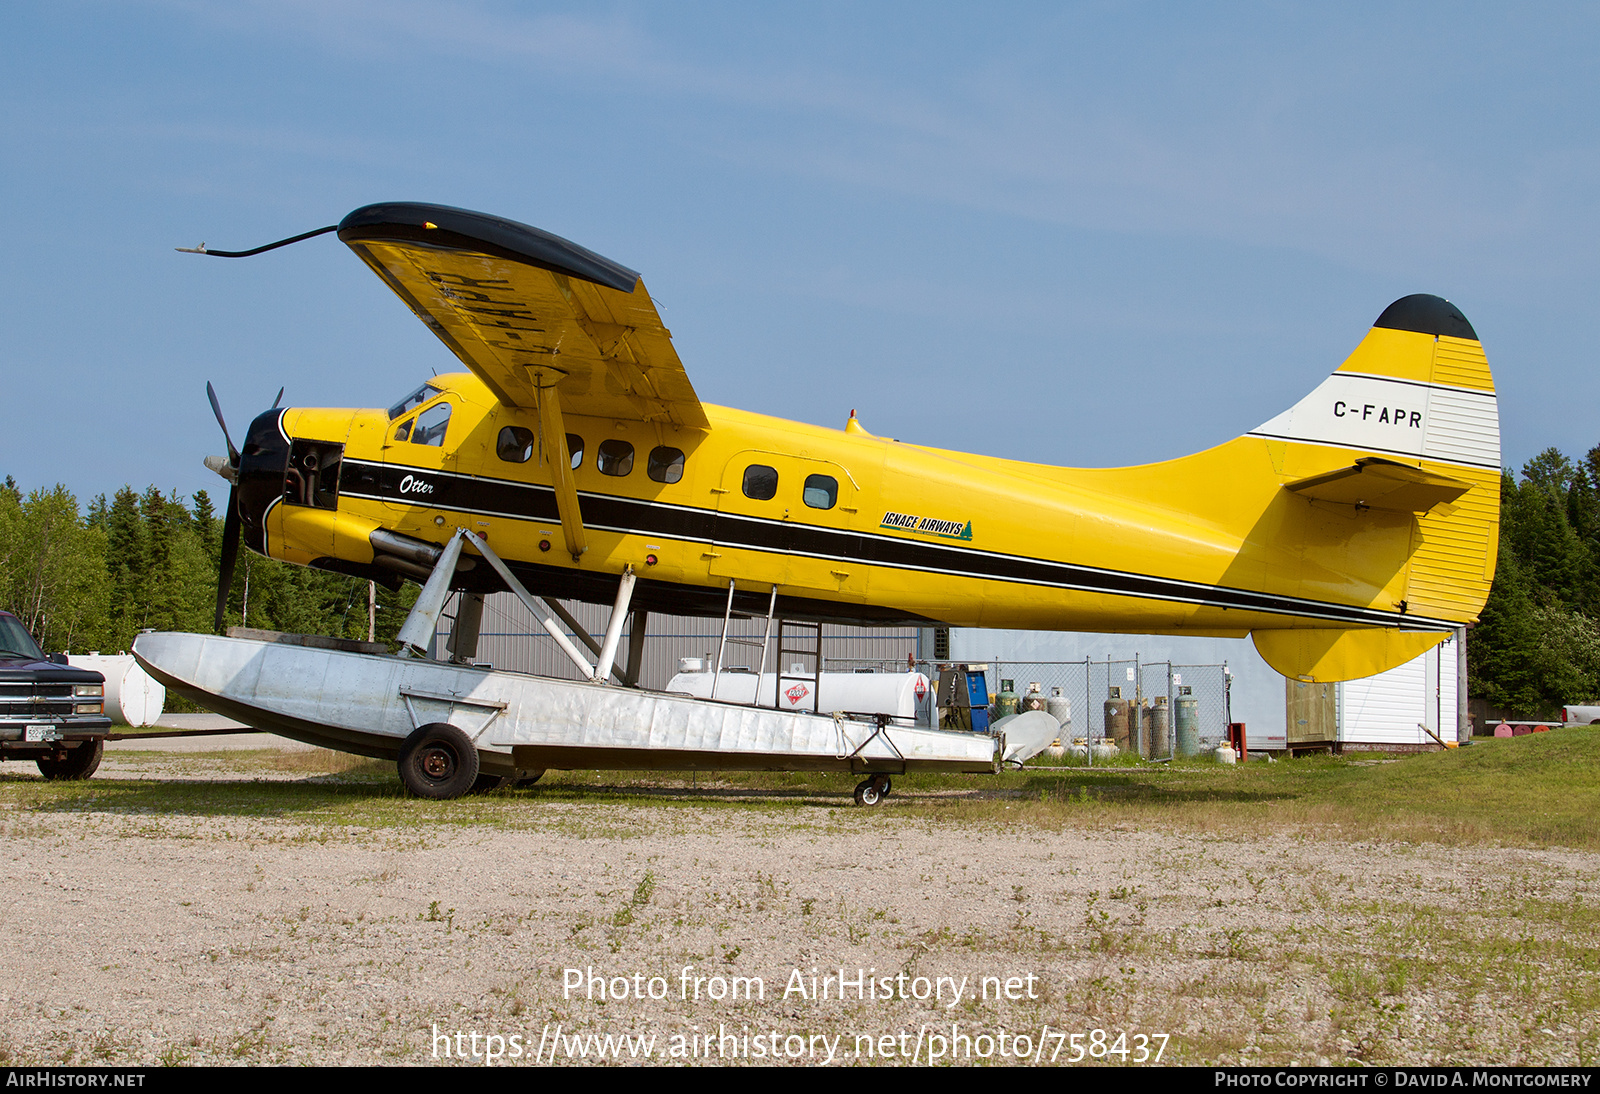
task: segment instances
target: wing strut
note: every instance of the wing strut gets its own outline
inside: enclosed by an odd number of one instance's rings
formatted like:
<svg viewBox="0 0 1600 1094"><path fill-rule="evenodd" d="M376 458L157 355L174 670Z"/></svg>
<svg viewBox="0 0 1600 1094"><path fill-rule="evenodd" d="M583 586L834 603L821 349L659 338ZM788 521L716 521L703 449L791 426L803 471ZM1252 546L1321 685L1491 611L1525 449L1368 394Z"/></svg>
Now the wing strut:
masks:
<svg viewBox="0 0 1600 1094"><path fill-rule="evenodd" d="M543 434L543 453L550 463L558 511L567 548L575 563L588 550L566 438L566 433L557 384L565 375L560 370L540 367L529 371L538 389L540 422Z"/></svg>

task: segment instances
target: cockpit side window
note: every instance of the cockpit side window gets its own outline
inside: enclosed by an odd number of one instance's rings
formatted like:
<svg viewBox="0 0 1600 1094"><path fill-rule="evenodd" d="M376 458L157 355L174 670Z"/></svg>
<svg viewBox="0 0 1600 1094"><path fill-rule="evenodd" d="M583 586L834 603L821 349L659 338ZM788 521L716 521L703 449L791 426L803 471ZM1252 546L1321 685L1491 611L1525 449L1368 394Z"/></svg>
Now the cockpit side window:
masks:
<svg viewBox="0 0 1600 1094"><path fill-rule="evenodd" d="M412 443L442 447L451 412L451 405L447 400L436 404L418 415L415 426L410 439Z"/></svg>
<svg viewBox="0 0 1600 1094"><path fill-rule="evenodd" d="M402 416L417 407L430 400L441 393L441 389L429 384L425 383L388 409L388 416L391 421Z"/></svg>

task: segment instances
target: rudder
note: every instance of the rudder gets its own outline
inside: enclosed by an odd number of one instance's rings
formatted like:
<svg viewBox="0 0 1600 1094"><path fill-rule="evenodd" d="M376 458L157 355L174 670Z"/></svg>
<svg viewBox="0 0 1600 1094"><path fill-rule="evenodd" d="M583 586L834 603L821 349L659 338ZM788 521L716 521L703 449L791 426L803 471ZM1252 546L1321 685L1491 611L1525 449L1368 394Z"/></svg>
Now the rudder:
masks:
<svg viewBox="0 0 1600 1094"><path fill-rule="evenodd" d="M1450 628L1475 621L1489 593L1498 545L1500 462L1498 415L1492 375L1476 333L1459 309L1439 297L1421 294L1400 299L1384 311L1362 342L1338 370L1296 405L1250 433L1268 441L1288 488L1318 499L1333 500L1334 489L1319 484L1347 474L1342 499L1361 509L1381 507L1415 512L1408 562L1399 584L1398 611L1417 628L1257 630L1253 634L1259 653L1278 671L1293 678L1327 681L1361 677L1407 662L1448 636ZM1391 502L1365 499L1359 471L1371 467L1365 482L1407 480L1391 488Z"/></svg>

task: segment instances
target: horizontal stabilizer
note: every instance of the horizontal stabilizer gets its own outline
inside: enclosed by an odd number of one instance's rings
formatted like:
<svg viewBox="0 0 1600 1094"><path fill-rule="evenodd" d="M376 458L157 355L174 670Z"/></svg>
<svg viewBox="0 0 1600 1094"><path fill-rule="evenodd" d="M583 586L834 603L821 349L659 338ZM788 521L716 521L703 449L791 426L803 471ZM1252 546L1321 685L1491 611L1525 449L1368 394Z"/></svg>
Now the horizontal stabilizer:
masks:
<svg viewBox="0 0 1600 1094"><path fill-rule="evenodd" d="M1472 483L1380 458L1360 458L1353 466L1286 484L1285 488L1306 498L1367 508L1417 513L1425 513L1438 505L1453 502L1471 489Z"/></svg>

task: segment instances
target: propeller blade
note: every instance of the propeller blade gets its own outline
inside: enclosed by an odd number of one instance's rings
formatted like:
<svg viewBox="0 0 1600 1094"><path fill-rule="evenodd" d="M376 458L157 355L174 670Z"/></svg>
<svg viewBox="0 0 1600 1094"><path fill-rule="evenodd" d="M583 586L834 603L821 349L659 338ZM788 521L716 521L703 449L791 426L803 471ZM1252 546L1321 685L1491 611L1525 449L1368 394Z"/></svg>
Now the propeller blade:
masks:
<svg viewBox="0 0 1600 1094"><path fill-rule="evenodd" d="M219 635L223 633L226 616L226 610L238 553L241 526L238 507L237 486L233 486L229 493L224 525L219 565L217 598L214 631Z"/></svg>
<svg viewBox="0 0 1600 1094"><path fill-rule="evenodd" d="M277 409L280 403L286 389L286 387L281 387L275 399L271 409Z"/></svg>
<svg viewBox="0 0 1600 1094"><path fill-rule="evenodd" d="M240 465L240 453L231 440L218 400L211 383L207 381L207 393L215 416L223 432L227 446L231 465L236 468Z"/></svg>

